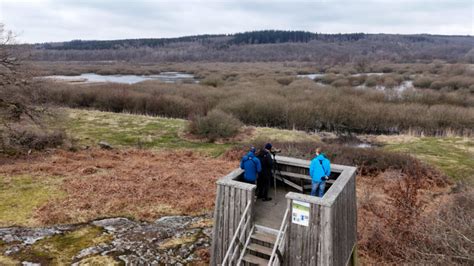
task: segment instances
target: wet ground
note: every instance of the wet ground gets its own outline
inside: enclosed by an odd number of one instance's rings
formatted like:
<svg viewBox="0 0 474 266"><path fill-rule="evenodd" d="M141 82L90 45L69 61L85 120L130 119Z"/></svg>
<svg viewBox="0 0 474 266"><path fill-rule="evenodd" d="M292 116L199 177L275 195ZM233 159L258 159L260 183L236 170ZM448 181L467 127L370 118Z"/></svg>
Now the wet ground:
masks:
<svg viewBox="0 0 474 266"><path fill-rule="evenodd" d="M195 79L194 75L180 72L163 72L156 75L102 75L94 73L85 73L80 75L70 76L56 75L43 77L49 79L71 83L77 84L92 83L109 82L114 83L133 84L144 81L151 80L158 80L167 83L187 82L191 83L195 83L199 82Z"/></svg>

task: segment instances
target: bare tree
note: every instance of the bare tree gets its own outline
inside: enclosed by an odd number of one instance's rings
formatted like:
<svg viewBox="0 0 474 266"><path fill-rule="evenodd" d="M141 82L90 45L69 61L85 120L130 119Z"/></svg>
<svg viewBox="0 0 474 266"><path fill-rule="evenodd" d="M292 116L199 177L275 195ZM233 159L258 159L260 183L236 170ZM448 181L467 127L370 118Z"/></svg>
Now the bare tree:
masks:
<svg viewBox="0 0 474 266"><path fill-rule="evenodd" d="M51 114L37 104L40 94L40 82L33 82L33 73L26 63L20 59L26 53L15 42L15 35L10 31L6 30L5 25L0 23L0 153L10 150L14 150L20 148L44 148L50 143L56 144L62 142L62 133L54 132L55 137L50 135L51 131L46 128L42 122L42 120L45 114Z"/></svg>

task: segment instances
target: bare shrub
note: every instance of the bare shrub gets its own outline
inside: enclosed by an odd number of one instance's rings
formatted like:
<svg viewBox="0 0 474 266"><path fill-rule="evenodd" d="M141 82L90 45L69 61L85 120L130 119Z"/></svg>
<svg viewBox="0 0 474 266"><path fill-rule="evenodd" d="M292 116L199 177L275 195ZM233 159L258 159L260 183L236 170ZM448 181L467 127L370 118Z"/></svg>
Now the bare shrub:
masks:
<svg viewBox="0 0 474 266"><path fill-rule="evenodd" d="M349 78L350 85L352 86L356 86L363 85L368 76L366 75L359 75L357 76L353 76Z"/></svg>
<svg viewBox="0 0 474 266"><path fill-rule="evenodd" d="M431 84L434 81L430 78L426 77L418 77L413 81L413 85L416 87L423 88L429 88Z"/></svg>
<svg viewBox="0 0 474 266"><path fill-rule="evenodd" d="M51 84L45 94L48 101L61 105L83 108L94 108L102 110L184 118L197 115L204 115L215 107L233 115L245 124L309 130L321 130L345 133L382 133L387 134L411 132L428 135L442 135L449 131L462 135L470 135L473 130L474 108L474 98L466 87L452 91L416 90L406 90L400 95L389 95L385 92L369 88L363 90L344 87L361 83L365 79L365 85L378 85L393 86L403 81L406 77L394 73L381 75L359 76L325 75L326 82L331 81L342 87L329 88L307 79L296 79L287 86L278 85L276 72L284 73L286 79L298 71L290 71L284 67L257 63L250 68L248 64L215 64L204 66L194 66L194 72L205 77L210 77L222 72L223 77L230 75L218 88L196 84L166 84L159 82L144 82L132 85L107 84L99 85L83 85L79 86L58 84ZM424 64L391 65L391 68L408 72L428 72L433 67ZM443 87L464 86L468 84L469 76L462 76L452 85L447 83L448 77L438 77L429 76L434 87L437 81L443 82ZM333 69L340 72L351 72L343 66L338 66ZM383 65L379 65L370 71L381 71ZM234 72L238 72L237 81L231 81ZM191 72L191 68L187 66L182 69ZM130 71L134 69L128 67L122 71ZM151 71L147 66L146 71Z"/></svg>
<svg viewBox="0 0 474 266"><path fill-rule="evenodd" d="M436 90L440 90L441 89L447 85L445 82L441 81L435 81L431 83L429 88L432 89Z"/></svg>
<svg viewBox="0 0 474 266"><path fill-rule="evenodd" d="M369 87L373 87L377 85L379 79L378 76L372 75L370 76L368 76L365 81L365 85Z"/></svg>
<svg viewBox="0 0 474 266"><path fill-rule="evenodd" d="M339 76L335 74L331 73L330 74L324 75L321 79L322 82L326 84L330 84L339 79Z"/></svg>
<svg viewBox="0 0 474 266"><path fill-rule="evenodd" d="M232 116L220 110L216 109L211 111L205 116L197 116L191 119L191 122L189 126L189 130L192 134L209 139L211 141L221 138L227 138L235 136L239 131L242 126L242 124L239 120Z"/></svg>
<svg viewBox="0 0 474 266"><path fill-rule="evenodd" d="M200 83L207 86L217 87L222 85L224 82L222 78L216 75L212 75L202 80Z"/></svg>
<svg viewBox="0 0 474 266"><path fill-rule="evenodd" d="M346 87L351 86L350 81L348 79L344 78L340 79L338 79L332 82L331 85L337 87Z"/></svg>
<svg viewBox="0 0 474 266"><path fill-rule="evenodd" d="M420 240L413 244L417 247L415 256L429 262L444 262L448 264L456 263L457 264L470 264L474 262L474 233L472 229L474 226L474 189L467 187L461 191L450 196L445 204L439 206L439 208L422 219L421 223Z"/></svg>
<svg viewBox="0 0 474 266"><path fill-rule="evenodd" d="M9 131L7 136L8 141L6 145L11 148L15 148L17 150L25 149L29 149L42 150L46 148L55 148L63 144L64 140L66 137L64 132L59 130L40 130L32 128L25 128L21 127L19 128L15 128Z"/></svg>
<svg viewBox="0 0 474 266"><path fill-rule="evenodd" d="M245 123L263 126L271 126L276 127L281 126L285 126L287 121L287 101L284 97L273 94L266 94L262 92L257 94L254 93L241 96L235 99L231 98L224 101L218 105L219 108L233 115Z"/></svg>
<svg viewBox="0 0 474 266"><path fill-rule="evenodd" d="M282 78L278 78L277 81L280 85L286 86L290 84L294 81L294 78L290 77L280 77Z"/></svg>

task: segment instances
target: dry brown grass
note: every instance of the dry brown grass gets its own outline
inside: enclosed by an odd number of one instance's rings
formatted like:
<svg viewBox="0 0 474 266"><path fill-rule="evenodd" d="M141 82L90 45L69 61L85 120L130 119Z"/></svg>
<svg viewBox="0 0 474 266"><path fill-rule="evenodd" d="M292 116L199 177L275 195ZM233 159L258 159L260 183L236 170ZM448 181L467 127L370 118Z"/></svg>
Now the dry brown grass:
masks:
<svg viewBox="0 0 474 266"><path fill-rule="evenodd" d="M25 174L65 176L65 180L62 187L67 193L66 197L50 201L36 210L35 216L43 224L50 224L83 222L101 217L106 217L122 215L144 220L153 220L162 215L175 214L200 214L213 208L215 193L215 181L229 172L237 166L236 162L210 158L190 151L170 152L156 152L130 149L109 151L101 150L89 150L78 152L56 151L50 155L27 159L17 159L1 166L0 174L7 175L16 175Z"/></svg>

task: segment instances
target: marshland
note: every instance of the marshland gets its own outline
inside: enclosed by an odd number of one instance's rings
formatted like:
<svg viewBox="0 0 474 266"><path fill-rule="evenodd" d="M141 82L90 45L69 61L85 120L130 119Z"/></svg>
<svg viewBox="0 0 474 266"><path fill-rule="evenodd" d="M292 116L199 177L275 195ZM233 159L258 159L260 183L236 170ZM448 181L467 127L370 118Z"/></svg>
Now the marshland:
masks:
<svg viewBox="0 0 474 266"><path fill-rule="evenodd" d="M446 48L438 44L439 36L402 39L420 53L400 52L390 38L398 41L401 36L349 35L320 35L311 42L265 43L260 44L234 43L228 39L242 40L243 35L202 37L215 45L208 49L204 41L183 39L171 40L162 48L131 47L117 51L98 40L87 45L65 42L64 49L39 45L27 48L30 56L19 62L18 72L5 72L0 95L2 111L0 175L0 264L18 264L25 262L48 264L92 263L107 264L161 263L208 264L216 180L238 166L241 157L252 144L258 147L269 141L285 155L310 160L315 146L321 147L333 163L357 166L358 243L359 261L364 264L387 263L442 263L468 264L472 262L474 158L474 80L472 37L444 37L453 52L447 55L438 51ZM366 42L379 45L385 43L392 56L382 56L375 52L363 57L361 50ZM328 48L328 53L320 54L322 48L336 46L334 38L347 50ZM155 49L154 57L145 57L141 52L146 54ZM199 58L191 53L202 48ZM10 52L20 54L25 46ZM186 188L186 198L179 191ZM348 52L358 55L346 58Z"/></svg>

